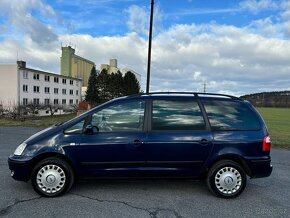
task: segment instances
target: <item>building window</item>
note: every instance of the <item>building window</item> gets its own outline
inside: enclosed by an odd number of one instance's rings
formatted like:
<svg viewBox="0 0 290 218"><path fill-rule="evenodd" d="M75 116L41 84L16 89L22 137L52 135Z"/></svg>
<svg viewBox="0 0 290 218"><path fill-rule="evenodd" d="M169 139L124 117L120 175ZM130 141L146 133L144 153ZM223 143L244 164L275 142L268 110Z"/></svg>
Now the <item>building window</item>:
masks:
<svg viewBox="0 0 290 218"><path fill-rule="evenodd" d="M58 88L54 88L54 94L58 94Z"/></svg>
<svg viewBox="0 0 290 218"><path fill-rule="evenodd" d="M66 95L66 89L62 89L62 94Z"/></svg>
<svg viewBox="0 0 290 218"><path fill-rule="evenodd" d="M66 104L66 99L62 99L62 104Z"/></svg>
<svg viewBox="0 0 290 218"><path fill-rule="evenodd" d="M23 85L23 92L28 92L28 85Z"/></svg>
<svg viewBox="0 0 290 218"><path fill-rule="evenodd" d="M58 105L59 104L58 99L54 99L54 105Z"/></svg>
<svg viewBox="0 0 290 218"><path fill-rule="evenodd" d="M70 85L73 85L73 80L70 80Z"/></svg>
<svg viewBox="0 0 290 218"><path fill-rule="evenodd" d="M48 94L49 94L50 90L50 88L49 87L45 87L45 93Z"/></svg>
<svg viewBox="0 0 290 218"><path fill-rule="evenodd" d="M45 81L49 82L50 80L50 76L49 75L45 75Z"/></svg>
<svg viewBox="0 0 290 218"><path fill-rule="evenodd" d="M54 81L55 83L59 83L59 78L58 77L54 77Z"/></svg>
<svg viewBox="0 0 290 218"><path fill-rule="evenodd" d="M73 103L73 99L70 99L69 102L70 105L74 104Z"/></svg>
<svg viewBox="0 0 290 218"><path fill-rule="evenodd" d="M45 105L49 105L50 103L50 99L44 99L44 103Z"/></svg>
<svg viewBox="0 0 290 218"><path fill-rule="evenodd" d="M73 95L73 90L70 90L70 95Z"/></svg>
<svg viewBox="0 0 290 218"><path fill-rule="evenodd" d="M79 99L76 99L76 103L77 105L79 101L77 100Z"/></svg>
<svg viewBox="0 0 290 218"><path fill-rule="evenodd" d="M35 105L39 105L39 99L38 98L34 98L33 101L34 106Z"/></svg>
<svg viewBox="0 0 290 218"><path fill-rule="evenodd" d="M77 89L76 91L76 95L79 95L79 93Z"/></svg>
<svg viewBox="0 0 290 218"><path fill-rule="evenodd" d="M79 82L77 80L76 82L76 86L79 86Z"/></svg>
<svg viewBox="0 0 290 218"><path fill-rule="evenodd" d="M27 98L23 98L23 105L27 105L28 103L28 99Z"/></svg>
<svg viewBox="0 0 290 218"><path fill-rule="evenodd" d="M33 78L35 80L39 80L39 74L34 73Z"/></svg>
<svg viewBox="0 0 290 218"><path fill-rule="evenodd" d="M24 79L28 79L28 72L27 71L23 71L23 77Z"/></svg>
<svg viewBox="0 0 290 218"><path fill-rule="evenodd" d="M34 93L39 93L39 86L34 86L33 89Z"/></svg>
<svg viewBox="0 0 290 218"><path fill-rule="evenodd" d="M62 79L62 83L65 84L66 84L66 79Z"/></svg>

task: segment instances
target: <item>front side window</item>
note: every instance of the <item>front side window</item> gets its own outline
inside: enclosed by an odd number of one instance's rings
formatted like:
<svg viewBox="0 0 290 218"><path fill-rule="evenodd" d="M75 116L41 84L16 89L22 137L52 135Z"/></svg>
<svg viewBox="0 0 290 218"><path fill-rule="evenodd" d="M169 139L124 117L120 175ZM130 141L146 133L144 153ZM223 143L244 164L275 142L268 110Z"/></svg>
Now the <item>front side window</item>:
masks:
<svg viewBox="0 0 290 218"><path fill-rule="evenodd" d="M66 135L67 134L81 134L83 131L84 124L84 120L81 121L70 127L64 131Z"/></svg>
<svg viewBox="0 0 290 218"><path fill-rule="evenodd" d="M205 130L206 126L202 113L197 102L195 101L185 101L163 100L153 100L152 119L152 131L190 131Z"/></svg>
<svg viewBox="0 0 290 218"><path fill-rule="evenodd" d="M91 124L99 128L99 132L131 132L142 131L143 127L144 115L144 109L145 101L129 101L131 102L126 102L110 106L100 111L99 111L92 115L92 119Z"/></svg>
<svg viewBox="0 0 290 218"><path fill-rule="evenodd" d="M258 130L261 128L259 122L257 118L251 110L244 104L240 102L225 100L202 100L209 119L211 126L212 130L218 131L225 130Z"/></svg>

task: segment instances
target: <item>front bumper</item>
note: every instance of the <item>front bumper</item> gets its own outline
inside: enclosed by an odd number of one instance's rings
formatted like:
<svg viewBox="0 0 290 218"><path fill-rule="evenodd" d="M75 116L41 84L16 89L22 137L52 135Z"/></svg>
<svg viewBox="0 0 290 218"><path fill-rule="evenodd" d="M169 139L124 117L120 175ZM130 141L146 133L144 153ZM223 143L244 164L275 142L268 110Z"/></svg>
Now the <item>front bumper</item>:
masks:
<svg viewBox="0 0 290 218"><path fill-rule="evenodd" d="M255 158L249 158L246 160L250 173L250 177L252 178L256 178L267 177L271 175L273 168L273 167L271 164L271 159L268 155L267 157L257 159Z"/></svg>
<svg viewBox="0 0 290 218"><path fill-rule="evenodd" d="M10 157L9 155L8 162L9 168L11 171L11 175L15 180L24 181L28 181L30 178L31 171L32 161L31 157L16 156L12 155Z"/></svg>

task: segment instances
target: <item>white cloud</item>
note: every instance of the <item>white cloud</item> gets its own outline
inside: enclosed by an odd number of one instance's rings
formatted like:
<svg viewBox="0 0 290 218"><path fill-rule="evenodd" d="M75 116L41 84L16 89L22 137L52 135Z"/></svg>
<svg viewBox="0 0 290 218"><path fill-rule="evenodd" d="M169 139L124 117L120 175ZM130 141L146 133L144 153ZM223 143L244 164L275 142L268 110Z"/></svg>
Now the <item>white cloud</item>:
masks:
<svg viewBox="0 0 290 218"><path fill-rule="evenodd" d="M281 6L281 7L283 11L281 15L281 16L283 23L283 27L285 36L288 38L290 37L290 1L284 1Z"/></svg>
<svg viewBox="0 0 290 218"><path fill-rule="evenodd" d="M260 91L278 90L289 89L290 77L289 79L290 65L289 59L290 53L290 42L279 37L268 37L276 34L278 26L274 23L274 18L270 17L254 21L246 27L237 27L226 25L210 24L173 25L168 30L156 27L155 35L152 46L152 60L151 91L203 91L203 83L207 82L207 91L228 93L238 95ZM20 7L14 13L8 0L2 0L1 4L5 6L4 13L8 15L10 28L9 30L4 26L0 28L6 31L12 31L15 37L14 28L19 29L16 33L17 37L12 38L4 35L4 40L0 42L0 59L2 63L9 62L15 62L17 50L20 58L26 61L28 66L58 73L60 66L59 59L61 55L60 42L66 43L71 42L76 45L76 53L95 62L97 66L108 62L110 58L117 58L120 67L128 66L142 75L143 91L145 87L147 60L147 36L149 18L148 14L150 10L136 6L131 6L128 10L128 25L131 31L123 36L101 37L95 37L84 34L55 34L53 27L42 23L37 18L32 16L30 12L38 6L42 6L40 14L57 18L56 12L39 0L19 0ZM258 4L259 10L269 8L270 3L264 5L257 1L246 1ZM286 25L289 18L286 5L282 16ZM154 21L157 23L162 20L162 13L156 10L160 17ZM28 15L21 20L18 14ZM22 27L25 23L28 27Z"/></svg>
<svg viewBox="0 0 290 218"><path fill-rule="evenodd" d="M267 38L260 35L251 33L246 29L229 26L206 24L202 25L175 25L168 30L160 33L154 38L152 50L152 60L151 91L159 90L166 91L170 90L183 91L202 91L204 81L206 81L208 92L218 92L233 93L237 95L259 91L280 90L289 88L290 77L289 79L290 65L289 61L290 51L290 42L279 38ZM145 81L147 58L147 41L135 33L131 33L124 36L106 37L93 37L89 35L76 34L72 35L60 35L59 40L50 48L45 50L27 36L21 44L11 40L6 40L0 43L0 60L10 62L16 59L16 53L18 49L20 58L26 60L29 66L59 73L60 41L66 42L70 41L77 45L76 52L79 55L94 61L98 66L103 63L107 63L110 58L117 58L121 68L127 66L142 74L143 90Z"/></svg>
<svg viewBox="0 0 290 218"><path fill-rule="evenodd" d="M272 0L245 0L240 3L240 7L243 9L248 10L253 13L256 14L260 12L260 11L267 10L277 9L278 7L277 2L276 2Z"/></svg>
<svg viewBox="0 0 290 218"><path fill-rule="evenodd" d="M1 13L7 17L7 21L6 26L12 26L15 30L16 35L19 31L29 36L31 39L39 44L44 46L48 44L57 40L57 36L54 32L51 26L46 25L33 15L32 14L33 11L37 11L42 18L53 19L57 19L57 16L53 8L39 0L2 0L0 3Z"/></svg>
<svg viewBox="0 0 290 218"><path fill-rule="evenodd" d="M148 36L149 32L148 34L149 28L150 8L140 7L136 5L131 5L126 11L128 15L128 19L127 24L129 29L134 32L147 36ZM162 29L162 26L163 12L160 10L158 5L155 5L154 12L153 26L154 30L154 35Z"/></svg>
<svg viewBox="0 0 290 218"><path fill-rule="evenodd" d="M279 37L281 34L281 25L273 22L272 17L265 17L267 18L255 20L250 23L247 27L248 28L255 33L256 33L269 37Z"/></svg>
<svg viewBox="0 0 290 218"><path fill-rule="evenodd" d="M143 6L143 8L136 5L133 5L127 10L129 17L127 24L130 30L138 33L145 34L143 35L148 34L148 14L145 8Z"/></svg>

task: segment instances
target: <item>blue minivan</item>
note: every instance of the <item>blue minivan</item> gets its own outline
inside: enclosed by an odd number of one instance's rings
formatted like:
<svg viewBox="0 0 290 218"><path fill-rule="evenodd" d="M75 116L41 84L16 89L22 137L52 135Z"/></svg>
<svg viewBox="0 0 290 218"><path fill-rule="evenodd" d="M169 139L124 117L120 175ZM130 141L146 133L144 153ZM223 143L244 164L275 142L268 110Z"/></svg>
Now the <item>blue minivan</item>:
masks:
<svg viewBox="0 0 290 218"><path fill-rule="evenodd" d="M272 168L270 154L270 138L265 124L261 117L250 103L234 96L204 93L185 93L154 93L137 95L118 98L101 105L69 121L52 126L37 133L20 144L8 160L11 175L15 180L27 181L31 180L33 188L41 195L49 197L59 196L69 190L76 179L98 178L198 178L206 180L209 190L217 196L225 198L232 198L241 194L246 186L247 178L267 177L271 174Z"/></svg>

